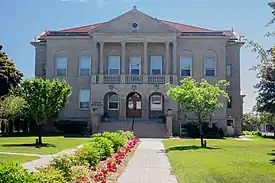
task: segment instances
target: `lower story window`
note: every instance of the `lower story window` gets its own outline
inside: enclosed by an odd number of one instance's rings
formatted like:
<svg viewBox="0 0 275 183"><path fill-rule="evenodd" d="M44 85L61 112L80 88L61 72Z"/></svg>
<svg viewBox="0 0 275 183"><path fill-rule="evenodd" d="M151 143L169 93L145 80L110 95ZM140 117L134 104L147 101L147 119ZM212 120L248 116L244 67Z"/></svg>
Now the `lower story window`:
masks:
<svg viewBox="0 0 275 183"><path fill-rule="evenodd" d="M79 102L80 100L79 105L80 109L89 109L90 105L90 90L82 89L84 90L81 90L79 95L80 99Z"/></svg>
<svg viewBox="0 0 275 183"><path fill-rule="evenodd" d="M108 96L108 110L119 110L119 99L117 94L115 93L109 93Z"/></svg>
<svg viewBox="0 0 275 183"><path fill-rule="evenodd" d="M150 107L152 111L161 111L162 109L162 96L159 94L153 94L151 97L151 99L150 103L151 103Z"/></svg>

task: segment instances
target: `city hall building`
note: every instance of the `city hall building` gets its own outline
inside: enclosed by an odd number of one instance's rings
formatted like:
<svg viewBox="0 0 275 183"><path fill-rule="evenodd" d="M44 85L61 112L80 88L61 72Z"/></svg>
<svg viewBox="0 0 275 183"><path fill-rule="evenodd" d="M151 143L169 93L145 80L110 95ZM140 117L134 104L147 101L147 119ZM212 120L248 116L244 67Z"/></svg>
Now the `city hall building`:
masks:
<svg viewBox="0 0 275 183"><path fill-rule="evenodd" d="M46 31L39 36L31 43L35 48L35 75L48 79L59 78L67 80L72 87L72 94L67 105L59 113L59 119L80 120L86 120L91 122L94 131L111 129L116 125L127 129L134 115L136 120L136 125L141 124L141 131L155 130L158 124L166 129L172 127L177 133L180 129L179 123L185 120L195 120L191 112L187 116L181 111L178 103L167 97L165 84L169 83L173 86L179 85L181 80L186 77L191 77L197 80L205 79L212 83L222 80L228 80L231 85L227 90L232 102L223 101L224 108L216 112L213 117L213 121L227 133L229 126L235 135L239 135L241 131L243 97L240 90L240 49L243 44L242 37L237 37L233 30L212 30L154 18L145 14L134 7L133 9L109 21L70 29ZM172 113L172 124L164 125L168 110Z"/></svg>

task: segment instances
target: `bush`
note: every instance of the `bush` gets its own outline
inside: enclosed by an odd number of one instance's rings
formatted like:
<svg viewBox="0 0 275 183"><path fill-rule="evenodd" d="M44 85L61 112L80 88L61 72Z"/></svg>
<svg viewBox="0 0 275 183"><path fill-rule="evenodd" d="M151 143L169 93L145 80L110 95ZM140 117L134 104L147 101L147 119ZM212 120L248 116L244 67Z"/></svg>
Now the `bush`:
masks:
<svg viewBox="0 0 275 183"><path fill-rule="evenodd" d="M258 131L242 131L242 135L247 135L258 136L262 136L262 133Z"/></svg>
<svg viewBox="0 0 275 183"><path fill-rule="evenodd" d="M77 162L77 160L75 156L73 155L69 155L65 154L67 155L61 155L53 158L53 162L52 160L51 164L55 169L59 170L63 173L66 180L70 180L71 176L71 172L70 168L76 164Z"/></svg>
<svg viewBox="0 0 275 183"><path fill-rule="evenodd" d="M94 136L96 137L93 137L89 143L92 147L93 148L97 148L95 149L99 152L99 156L102 158L105 158L111 156L113 154L114 150L113 148L114 146L113 142L107 138L99 136Z"/></svg>
<svg viewBox="0 0 275 183"><path fill-rule="evenodd" d="M129 131L126 131L121 130L117 131L118 135L119 133L120 135L125 137L129 140L134 137L134 136L133 132Z"/></svg>
<svg viewBox="0 0 275 183"><path fill-rule="evenodd" d="M61 170L57 170L53 167L51 166L45 166L47 167L42 167L38 169L38 172L36 172L33 174L36 183L66 183L63 172Z"/></svg>
<svg viewBox="0 0 275 183"><path fill-rule="evenodd" d="M202 129L203 127L203 136L207 138L219 138L224 137L224 134L222 129L217 127L215 124L212 124L212 127L210 128L208 123L204 123ZM186 128L188 136L192 138L199 138L200 136L199 124L197 123L187 123L182 126L185 128Z"/></svg>
<svg viewBox="0 0 275 183"><path fill-rule="evenodd" d="M55 126L57 130L61 131L67 134L81 133L86 131L88 126L88 122L86 121L76 121L65 120L61 121L55 122L54 126Z"/></svg>
<svg viewBox="0 0 275 183"><path fill-rule="evenodd" d="M77 151L75 155L77 158L78 163L83 165L87 164L91 166L94 166L100 161L101 157L101 153L103 154L98 148L93 146L90 144L85 144L78 152Z"/></svg>
<svg viewBox="0 0 275 183"><path fill-rule="evenodd" d="M90 172L89 167L85 166L73 166L72 168L71 166L72 178L72 182L90 182L92 181L88 179L90 179Z"/></svg>
<svg viewBox="0 0 275 183"><path fill-rule="evenodd" d="M31 174L26 171L28 170L23 169L18 163L12 162L14 163L0 163L0 183L35 183L35 179L31 176Z"/></svg>
<svg viewBox="0 0 275 183"><path fill-rule="evenodd" d="M117 151L126 144L128 139L127 140L127 136L124 136L119 133L105 132L102 135L102 136L107 138L112 141L114 150Z"/></svg>

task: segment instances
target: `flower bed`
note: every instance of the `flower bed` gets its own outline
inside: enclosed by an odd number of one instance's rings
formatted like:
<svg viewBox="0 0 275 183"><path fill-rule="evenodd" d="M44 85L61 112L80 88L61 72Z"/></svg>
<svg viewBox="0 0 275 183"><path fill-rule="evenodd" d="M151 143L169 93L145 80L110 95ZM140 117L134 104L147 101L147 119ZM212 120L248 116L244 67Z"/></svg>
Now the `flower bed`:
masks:
<svg viewBox="0 0 275 183"><path fill-rule="evenodd" d="M0 181L3 176L4 182L13 183L20 181L22 183L28 182L29 183L42 183L46 182L55 183L112 183L116 181L122 170L125 166L125 164L129 159L129 155L131 155L137 146L139 139L130 132L128 131L120 131L113 133L109 132L105 132L101 134L96 134L91 138L90 142L86 144L74 154L70 155L62 155L54 158L54 159L50 164L45 167L38 168L38 172L30 173L23 171L19 164L0 164ZM13 175L17 175L18 179L14 179ZM8 167L9 171L1 171L7 169Z"/></svg>

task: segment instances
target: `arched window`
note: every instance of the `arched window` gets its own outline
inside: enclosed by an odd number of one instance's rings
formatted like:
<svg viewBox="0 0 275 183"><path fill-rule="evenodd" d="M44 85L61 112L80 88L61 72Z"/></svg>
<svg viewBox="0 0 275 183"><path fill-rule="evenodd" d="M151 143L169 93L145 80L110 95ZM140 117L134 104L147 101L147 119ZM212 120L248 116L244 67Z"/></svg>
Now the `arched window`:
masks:
<svg viewBox="0 0 275 183"><path fill-rule="evenodd" d="M162 95L159 93L155 93L151 95L150 100L150 107L151 111L161 111L162 109L163 104Z"/></svg>
<svg viewBox="0 0 275 183"><path fill-rule="evenodd" d="M107 100L108 110L119 110L119 98L117 94L113 92L112 93L108 93Z"/></svg>

